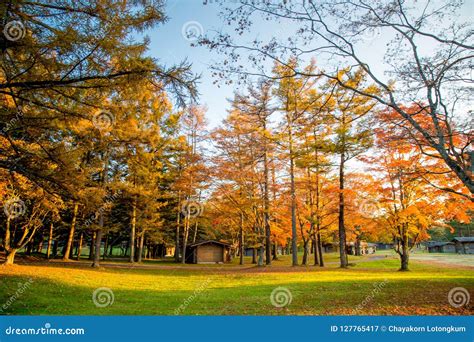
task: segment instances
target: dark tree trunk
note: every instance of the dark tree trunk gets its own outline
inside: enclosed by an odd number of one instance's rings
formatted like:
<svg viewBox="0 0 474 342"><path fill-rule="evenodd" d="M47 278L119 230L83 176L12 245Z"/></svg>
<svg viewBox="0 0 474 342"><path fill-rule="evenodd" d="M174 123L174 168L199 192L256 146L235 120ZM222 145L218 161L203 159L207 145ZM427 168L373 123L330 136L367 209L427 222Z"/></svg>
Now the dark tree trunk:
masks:
<svg viewBox="0 0 474 342"><path fill-rule="evenodd" d="M339 236L340 262L340 268L347 268L348 264L346 249L346 236L344 220L344 211L345 207L344 202L344 152L341 152L340 156L339 179L339 204L338 227Z"/></svg>
<svg viewBox="0 0 474 342"><path fill-rule="evenodd" d="M78 211L79 204L76 202L75 204L74 202L73 215L72 220L67 241L65 250L63 256L63 260L67 261L68 260L69 260L72 253L72 247L74 239L75 229Z"/></svg>
<svg viewBox="0 0 474 342"><path fill-rule="evenodd" d="M93 262L92 267L96 267L94 268L100 267L101 246L103 232L100 228L96 233L95 245L93 258Z"/></svg>
<svg viewBox="0 0 474 342"><path fill-rule="evenodd" d="M138 253L137 262L142 262L143 251L144 243L144 232L142 232L139 238L139 244Z"/></svg>
<svg viewBox="0 0 474 342"><path fill-rule="evenodd" d="M239 256L240 258L239 263L240 265L244 265L244 233L243 229L244 223L244 215L242 211L240 214L240 218L239 237Z"/></svg>
<svg viewBox="0 0 474 342"><path fill-rule="evenodd" d="M257 262L257 257L256 259L257 255L256 248L253 248L252 251L252 264L256 264Z"/></svg>
<svg viewBox="0 0 474 342"><path fill-rule="evenodd" d="M130 248L130 255L129 262L133 263L135 259L135 241L136 227L136 223L137 205L136 200L134 200L132 210L131 228L130 235L130 240L129 244Z"/></svg>
<svg viewBox="0 0 474 342"><path fill-rule="evenodd" d="M51 255L51 249L53 241L53 224L51 221L50 225L48 241L47 251L46 255L47 259L49 259Z"/></svg>
<svg viewBox="0 0 474 342"><path fill-rule="evenodd" d="M314 266L320 265L319 264L318 252L317 237L313 238L312 242L314 257Z"/></svg>
<svg viewBox="0 0 474 342"><path fill-rule="evenodd" d="M80 235L77 251L77 253L76 260L80 260L81 255L82 251L83 237L83 232L81 232Z"/></svg>
<svg viewBox="0 0 474 342"><path fill-rule="evenodd" d="M94 231L91 237L89 248L89 260L93 260L94 256L94 244L96 237L96 232Z"/></svg>
<svg viewBox="0 0 474 342"><path fill-rule="evenodd" d="M323 267L324 265L323 255L322 246L321 237L319 232L317 235L317 247L318 247L320 267Z"/></svg>

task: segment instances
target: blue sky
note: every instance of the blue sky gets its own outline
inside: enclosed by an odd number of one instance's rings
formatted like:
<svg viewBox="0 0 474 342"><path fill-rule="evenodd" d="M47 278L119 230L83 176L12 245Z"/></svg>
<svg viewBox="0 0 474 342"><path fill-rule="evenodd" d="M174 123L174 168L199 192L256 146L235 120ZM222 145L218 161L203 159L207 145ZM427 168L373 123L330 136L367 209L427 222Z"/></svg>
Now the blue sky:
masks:
<svg viewBox="0 0 474 342"><path fill-rule="evenodd" d="M209 30L221 28L222 22L218 15L219 8L217 4L212 4L204 5L202 0L169 0L167 6L167 13L169 20L167 23L147 33L151 39L150 50L150 54L158 59L167 65L172 65L186 59L193 64L193 71L198 74L202 75L198 88L200 95L200 102L207 105L209 109L207 115L211 127L218 125L226 115L226 109L228 105L226 98L232 97L233 91L233 87L222 85L219 88L217 84L213 84L214 79L211 76L209 65L213 59L219 59L217 55L205 48L201 47L191 47L191 42L182 35L183 27L190 29L203 27L204 32Z"/></svg>
<svg viewBox="0 0 474 342"><path fill-rule="evenodd" d="M227 99L233 96L234 87L222 83L214 84L214 80L211 75L210 65L221 57L204 47L191 47L191 42L182 31L205 33L227 27L219 16L219 5L208 0L206 5L203 0L167 0L166 14L169 18L168 22L147 32L151 41L149 54L158 59L162 64L173 65L185 59L192 63L194 72L202 76L198 87L200 95L200 103L207 105L208 109L207 117L211 128L216 126L226 117L229 106ZM379 76L384 74L383 56L386 49L385 43L392 38L382 31L374 37L364 40L359 46L361 55L372 67ZM263 38L278 34L291 35L292 29L289 25L279 25L272 22L263 21L254 23L253 30L248 39L252 39L256 37ZM472 17L474 1L466 0L465 5L462 10L460 19L465 20ZM328 61L318 59L317 64L324 67ZM425 46L429 51L431 46Z"/></svg>

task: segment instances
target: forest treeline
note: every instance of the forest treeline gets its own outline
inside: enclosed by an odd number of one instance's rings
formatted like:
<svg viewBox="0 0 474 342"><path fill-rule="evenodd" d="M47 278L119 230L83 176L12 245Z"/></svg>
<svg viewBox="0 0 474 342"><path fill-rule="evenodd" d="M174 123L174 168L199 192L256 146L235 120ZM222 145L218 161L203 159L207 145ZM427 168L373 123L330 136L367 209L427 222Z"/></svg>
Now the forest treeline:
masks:
<svg viewBox="0 0 474 342"><path fill-rule="evenodd" d="M341 63L334 74L324 70L315 59L305 58L292 50L285 58L273 58L271 72L242 78L230 101L226 119L216 129L207 128L205 106L199 104L196 76L186 61L167 68L147 55L148 39L139 39L141 33L167 21L162 1L122 1L88 1L77 4L61 1L7 1L0 4L2 19L0 89L1 113L0 157L1 241L7 265L13 263L17 252L46 251L46 257L80 258L82 246L89 246L91 263L96 267L118 247L131 263L163 256L172 250L177 262L185 262L189 244L206 239L230 241L242 264L245 247L256 250L255 264L270 264L282 249L292 254L293 265L309 264L311 251L316 265L324 266L322 243L338 243L341 267L347 267L346 243L366 240L392 243L401 260L401 269L408 270L409 250L429 237L430 228L450 229L455 224L470 224L473 215L472 152L473 127L465 123L472 113L453 114L442 92L461 70L472 47L465 40L439 38L440 42L458 50L445 58L445 69L427 72L416 57L425 87L429 88L428 99L394 99L394 85L379 81L366 64ZM226 71L215 75L228 81L226 72L236 73L233 43L219 36L217 42L205 37L200 43L212 49L231 51L225 58ZM255 45L247 50L272 56L277 44L263 50ZM276 15L284 7L260 4ZM245 4L233 19L248 15ZM401 70L400 85L409 76ZM436 78L438 71L451 79ZM303 251L302 261L298 260L297 250ZM291 3L285 13L291 19ZM264 63L250 55L251 61ZM425 34L419 26L414 31Z"/></svg>

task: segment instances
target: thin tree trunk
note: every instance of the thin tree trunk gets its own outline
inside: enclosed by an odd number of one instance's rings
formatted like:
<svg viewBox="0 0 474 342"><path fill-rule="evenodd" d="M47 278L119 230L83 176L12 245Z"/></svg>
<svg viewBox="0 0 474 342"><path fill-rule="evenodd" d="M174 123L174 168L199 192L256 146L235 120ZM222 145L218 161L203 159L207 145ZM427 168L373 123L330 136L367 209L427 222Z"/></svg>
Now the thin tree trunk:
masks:
<svg viewBox="0 0 474 342"><path fill-rule="evenodd" d="M179 191L178 194L178 210L176 223L175 242L175 252L174 254L175 262L179 262L180 260L179 253L180 255L180 223L181 213L180 209L181 205L181 195Z"/></svg>
<svg viewBox="0 0 474 342"><path fill-rule="evenodd" d="M185 218L183 234L183 241L182 254L181 263L184 264L185 264L186 260L186 253L187 241L189 233L190 220L189 213Z"/></svg>
<svg viewBox="0 0 474 342"><path fill-rule="evenodd" d="M303 252L302 265L308 265L308 253L309 247L308 249L309 241L310 240L303 239L303 248L304 248Z"/></svg>
<svg viewBox="0 0 474 342"><path fill-rule="evenodd" d="M75 204L74 202L73 215L72 220L69 232L69 234L65 251L62 259L66 261L69 260L71 255L71 251L74 239L75 229L77 217L79 204L76 202Z"/></svg>
<svg viewBox="0 0 474 342"><path fill-rule="evenodd" d="M322 248L321 236L319 232L318 231L317 238L317 243L319 255L319 263L320 267L324 267L323 253Z"/></svg>
<svg viewBox="0 0 474 342"><path fill-rule="evenodd" d="M239 237L239 255L240 259L239 263L240 265L244 265L244 233L243 229L244 223L244 215L242 211L240 214L240 218Z"/></svg>
<svg viewBox="0 0 474 342"><path fill-rule="evenodd" d="M53 239L53 222L50 222L49 236L48 239L47 251L46 255L47 259L49 259L51 255L51 250Z"/></svg>
<svg viewBox="0 0 474 342"><path fill-rule="evenodd" d="M83 236L83 232L81 232L80 235L78 246L76 260L80 260L80 257L82 252Z"/></svg>
<svg viewBox="0 0 474 342"><path fill-rule="evenodd" d="M289 142L290 164L290 181L291 203L291 213L292 245L291 243L292 249L292 266L297 266L298 264L297 236L296 217L296 195L294 173L294 166L293 145L291 127L290 123L289 132Z"/></svg>
<svg viewBox="0 0 474 342"><path fill-rule="evenodd" d="M339 179L339 205L338 226L339 238L340 260L340 267L345 268L348 266L346 248L346 236L344 220L344 192L343 194L344 188L344 152L341 152L340 156Z"/></svg>
<svg viewBox="0 0 474 342"><path fill-rule="evenodd" d="M129 262L133 263L135 259L134 260L135 250L135 242L136 226L137 206L137 201L135 197L133 204L132 205L132 218L131 222L130 241L130 255Z"/></svg>
<svg viewBox="0 0 474 342"><path fill-rule="evenodd" d="M402 252L400 256L401 256L401 266L400 271L408 271L409 259L409 252L408 239L408 235L406 231L406 227L402 228L404 229L402 239Z"/></svg>
<svg viewBox="0 0 474 342"><path fill-rule="evenodd" d="M96 238L96 234L95 230L92 234L90 243L89 248L89 260L93 260L94 256L94 243Z"/></svg>
<svg viewBox="0 0 474 342"><path fill-rule="evenodd" d="M143 251L144 243L144 232L145 234L144 230L140 235L139 240L139 244L138 253L137 262L142 262Z"/></svg>

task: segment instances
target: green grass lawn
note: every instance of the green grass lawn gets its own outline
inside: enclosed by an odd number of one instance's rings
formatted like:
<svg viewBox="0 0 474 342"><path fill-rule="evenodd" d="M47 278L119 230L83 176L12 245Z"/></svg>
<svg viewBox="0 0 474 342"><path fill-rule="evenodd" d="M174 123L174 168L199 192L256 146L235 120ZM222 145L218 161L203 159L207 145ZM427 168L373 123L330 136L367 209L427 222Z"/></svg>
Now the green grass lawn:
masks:
<svg viewBox="0 0 474 342"><path fill-rule="evenodd" d="M422 263L417 261L411 262L411 272L398 272L399 261L395 258L378 253L376 259L365 257L351 257L350 262L355 265L347 269L339 269L336 254L326 256L327 267L303 266L291 267L289 257L284 257L269 267L258 268L253 265L237 266L238 260L228 265L203 265L183 266L164 261L145 262L141 267L130 268L123 263L115 262L120 267L109 267L93 269L84 264L34 263L0 268L0 305L1 314L40 315L62 314L93 315L171 315L175 314L194 315L283 315L382 314L473 314L472 304L459 308L452 307L448 301L448 292L455 287L465 287L474 297L474 273L472 268ZM109 288L113 293L113 303L105 307L97 307L92 300L94 290L101 287ZM286 294L292 297L291 303L283 307L275 307L269 299L274 288L285 288Z"/></svg>

